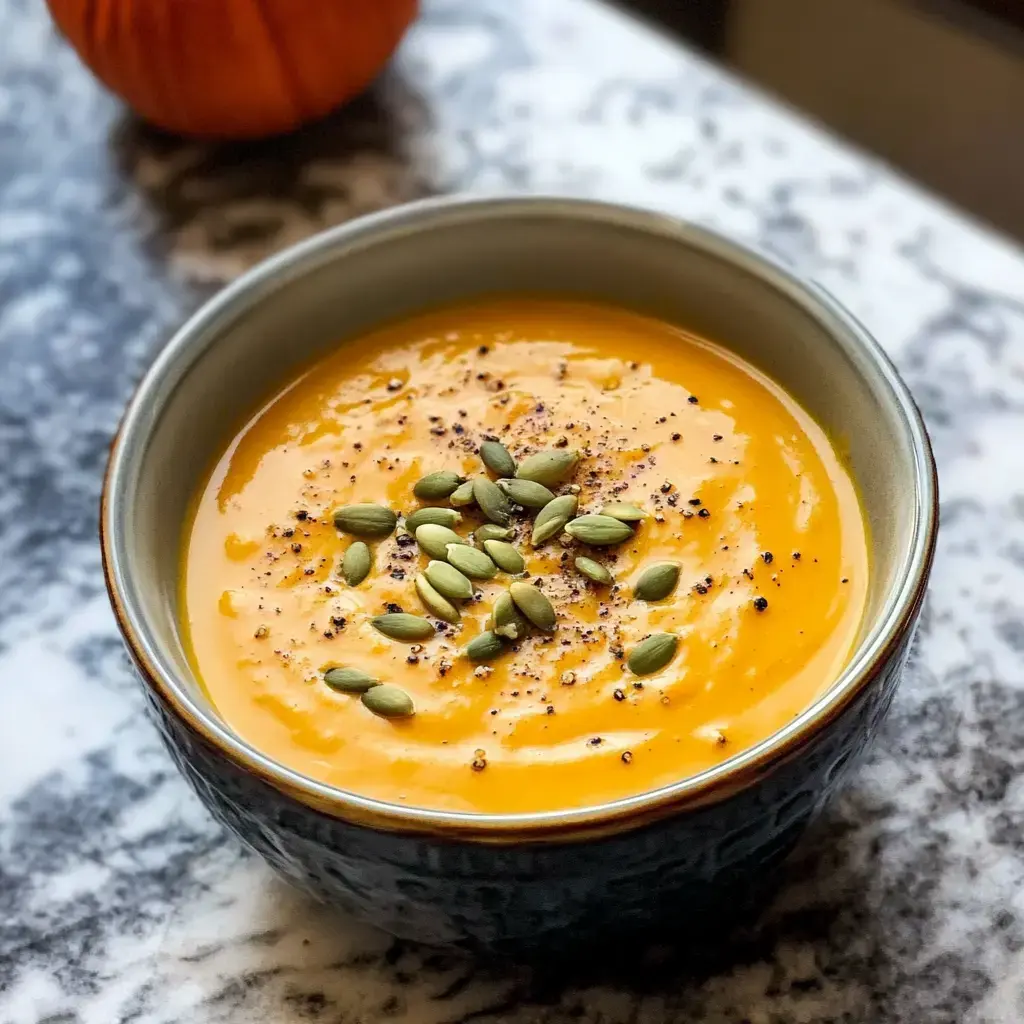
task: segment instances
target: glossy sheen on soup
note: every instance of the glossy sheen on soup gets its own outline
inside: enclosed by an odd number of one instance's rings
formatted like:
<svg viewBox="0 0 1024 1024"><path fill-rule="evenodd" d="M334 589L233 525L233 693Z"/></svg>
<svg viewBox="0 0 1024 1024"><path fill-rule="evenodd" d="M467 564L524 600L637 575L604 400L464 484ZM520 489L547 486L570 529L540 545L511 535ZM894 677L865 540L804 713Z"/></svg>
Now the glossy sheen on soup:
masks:
<svg viewBox="0 0 1024 1024"><path fill-rule="evenodd" d="M531 812L588 806L650 790L703 771L770 735L806 708L835 679L852 652L864 610L868 579L867 533L853 482L822 430L781 387L725 350L668 325L600 305L525 298L496 299L432 312L339 344L334 353L283 386L228 443L197 499L185 540L183 604L193 666L220 714L239 735L282 764L343 789L406 806L481 812ZM578 497L577 517L630 503L644 513L624 531L594 519L533 546L530 534L541 510L511 504L511 539L524 561L523 574L470 579L472 596L447 598L459 621L447 623L426 608L414 582L430 563L402 519L424 505L452 508L450 496L420 502L412 493L419 479L436 471L495 480L478 453L487 439L499 441L520 467L531 454L547 450L563 474L550 492ZM494 603L518 581L536 589L555 615L554 631L531 627L523 616L474 661L466 646L490 629ZM356 537L335 525L335 510L368 502L399 512L398 526L385 537ZM458 492L456 534L482 550L474 531L487 520L466 487ZM324 674L343 667L389 687L362 695L328 686ZM374 624L400 612L427 619L426 636L392 638ZM346 549L362 542L370 548L370 572L355 586L341 572Z"/></svg>

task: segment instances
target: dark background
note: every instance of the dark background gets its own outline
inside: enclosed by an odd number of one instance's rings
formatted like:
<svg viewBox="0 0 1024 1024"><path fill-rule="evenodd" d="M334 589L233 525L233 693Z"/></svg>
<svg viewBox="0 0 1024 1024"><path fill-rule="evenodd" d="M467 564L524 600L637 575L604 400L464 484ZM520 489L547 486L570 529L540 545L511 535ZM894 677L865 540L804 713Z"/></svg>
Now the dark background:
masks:
<svg viewBox="0 0 1024 1024"><path fill-rule="evenodd" d="M1024 0L619 0L621 4L663 26L742 75L1001 230L1024 240L1024 115Z"/></svg>

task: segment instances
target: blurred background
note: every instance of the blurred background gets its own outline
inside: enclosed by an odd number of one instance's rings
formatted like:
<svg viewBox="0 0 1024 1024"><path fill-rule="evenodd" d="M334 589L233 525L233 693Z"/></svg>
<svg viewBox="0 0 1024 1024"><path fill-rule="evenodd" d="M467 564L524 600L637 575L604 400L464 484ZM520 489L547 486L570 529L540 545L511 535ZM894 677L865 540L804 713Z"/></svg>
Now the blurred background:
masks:
<svg viewBox="0 0 1024 1024"><path fill-rule="evenodd" d="M1024 133L1019 132L1024 101L1024 3L1014 0L695 0L623 0L621 5L639 12L761 86L1005 232L1024 239L1024 190L1019 187L1024 159Z"/></svg>

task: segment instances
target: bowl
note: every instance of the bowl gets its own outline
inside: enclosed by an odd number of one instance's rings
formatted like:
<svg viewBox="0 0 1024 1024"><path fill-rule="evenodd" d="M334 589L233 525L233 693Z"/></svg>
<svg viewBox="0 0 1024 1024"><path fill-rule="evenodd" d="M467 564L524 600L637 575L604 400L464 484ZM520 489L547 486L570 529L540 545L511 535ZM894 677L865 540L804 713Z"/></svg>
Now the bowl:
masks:
<svg viewBox="0 0 1024 1024"><path fill-rule="evenodd" d="M535 950L664 926L684 940L750 902L850 772L892 702L916 627L932 559L937 525L937 483L928 438L911 396L878 344L833 298L774 263L716 234L650 211L562 198L511 197L432 200L403 206L328 230L266 261L226 288L182 326L156 360L128 406L110 457L102 502L102 547L107 584L118 621L158 726L175 762L211 813L296 886L402 938L500 951ZM235 425L298 368L350 335L433 305L506 290L609 301L714 338L765 371L805 405L840 447L859 486L869 527L873 573L864 625L850 663L815 702L783 729L714 768L662 788L598 806L531 814L471 814L393 805L328 786L279 764L235 734L211 706L189 668L178 625L181 536L191 497Z"/></svg>

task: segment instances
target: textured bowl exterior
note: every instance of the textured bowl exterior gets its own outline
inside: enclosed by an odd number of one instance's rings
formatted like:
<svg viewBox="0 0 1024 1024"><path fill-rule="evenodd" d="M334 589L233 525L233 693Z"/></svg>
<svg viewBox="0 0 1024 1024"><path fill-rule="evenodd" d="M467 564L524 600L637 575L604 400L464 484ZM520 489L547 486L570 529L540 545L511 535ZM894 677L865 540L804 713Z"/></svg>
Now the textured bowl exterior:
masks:
<svg viewBox="0 0 1024 1024"><path fill-rule="evenodd" d="M699 941L717 926L731 922L771 887L772 873L840 786L876 732L891 703L906 660L913 626L854 701L823 731L787 760L769 768L757 782L718 802L585 841L484 844L426 834L389 832L348 822L312 808L233 763L192 729L147 685L151 710L175 763L212 815L267 861L284 879L313 896L402 938L493 953L521 955L559 948L567 939L583 947L631 932L663 932L682 943Z"/></svg>

